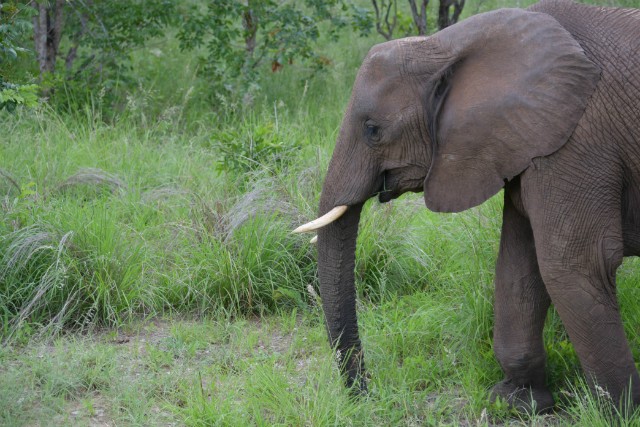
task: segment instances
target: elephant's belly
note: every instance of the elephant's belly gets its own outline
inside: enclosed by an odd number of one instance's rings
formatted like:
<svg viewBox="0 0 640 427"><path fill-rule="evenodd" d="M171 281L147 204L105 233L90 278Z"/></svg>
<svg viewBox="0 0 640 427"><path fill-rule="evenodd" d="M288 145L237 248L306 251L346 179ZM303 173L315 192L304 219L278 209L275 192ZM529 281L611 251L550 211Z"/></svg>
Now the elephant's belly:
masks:
<svg viewBox="0 0 640 427"><path fill-rule="evenodd" d="M640 256L640 193L637 189L637 184L629 187L623 193L623 207L622 218L623 222L622 226L624 245L624 256Z"/></svg>
<svg viewBox="0 0 640 427"><path fill-rule="evenodd" d="M636 226L632 228L623 226L624 250L624 256L640 256L640 229Z"/></svg>

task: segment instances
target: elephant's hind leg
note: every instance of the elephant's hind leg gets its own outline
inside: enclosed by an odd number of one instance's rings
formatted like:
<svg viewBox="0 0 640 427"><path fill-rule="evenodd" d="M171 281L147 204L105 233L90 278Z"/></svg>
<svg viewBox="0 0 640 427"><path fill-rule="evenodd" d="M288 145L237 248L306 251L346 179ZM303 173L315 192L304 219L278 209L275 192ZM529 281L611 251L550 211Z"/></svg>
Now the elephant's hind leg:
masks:
<svg viewBox="0 0 640 427"><path fill-rule="evenodd" d="M556 309L560 316L578 356L592 391L600 395L609 395L615 405L624 404L629 397L634 405L640 404L640 380L622 324L616 293L616 270L622 262L624 250L620 197L622 185L617 175L609 175L604 179L597 175L603 171L615 171L615 164L606 164L602 156L599 167L591 167L588 174L576 176L564 172L562 184L551 182L552 173L543 173L543 179L529 181L541 186L528 188L532 193L540 196L529 204L535 207L528 210L534 234L539 267L546 288Z"/></svg>
<svg viewBox="0 0 640 427"><path fill-rule="evenodd" d="M495 305L494 350L497 358L505 374L505 379L492 389L492 400L499 396L506 400L510 405L524 412L544 412L552 408L554 404L553 398L545 384L545 365L546 357L542 335L545 320L550 301L541 278L537 262L533 235L528 219L519 213L512 202L510 194L513 187L518 187L518 182L510 183L505 193L505 198L500 249L496 270L495 288Z"/></svg>
<svg viewBox="0 0 640 427"><path fill-rule="evenodd" d="M556 257L549 258L546 250L539 253L542 276L548 291L575 348L592 391L596 394L610 396L614 404L625 404L630 397L633 405L640 404L640 379L624 332L615 291L615 271L622 259L622 245L621 238L605 234L595 239L593 243L585 241L580 242L587 252L598 256L593 262L573 260L569 264L565 261L558 261Z"/></svg>

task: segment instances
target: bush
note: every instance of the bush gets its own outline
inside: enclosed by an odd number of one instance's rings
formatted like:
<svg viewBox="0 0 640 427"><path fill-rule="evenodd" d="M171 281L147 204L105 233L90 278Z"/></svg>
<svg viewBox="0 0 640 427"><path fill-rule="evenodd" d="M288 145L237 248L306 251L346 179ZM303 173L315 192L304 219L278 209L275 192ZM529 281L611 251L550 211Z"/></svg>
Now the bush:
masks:
<svg viewBox="0 0 640 427"><path fill-rule="evenodd" d="M241 174L260 169L267 169L275 173L287 166L294 154L299 148L292 139L283 137L272 121L259 122L254 126L248 125L222 130L215 134L210 147L221 155L217 163L217 167L219 171Z"/></svg>

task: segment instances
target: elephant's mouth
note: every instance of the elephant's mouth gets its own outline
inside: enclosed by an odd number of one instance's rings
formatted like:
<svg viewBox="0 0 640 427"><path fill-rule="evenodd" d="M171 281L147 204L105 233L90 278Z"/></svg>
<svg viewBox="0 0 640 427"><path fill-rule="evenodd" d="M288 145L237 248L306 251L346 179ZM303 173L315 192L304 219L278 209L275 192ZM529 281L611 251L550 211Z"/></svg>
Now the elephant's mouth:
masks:
<svg viewBox="0 0 640 427"><path fill-rule="evenodd" d="M383 190L378 193L378 199L380 203L385 203L390 201L400 196L402 193L397 191L391 190Z"/></svg>
<svg viewBox="0 0 640 427"><path fill-rule="evenodd" d="M385 203L397 198L406 192L418 192L423 191L423 183L424 179L423 177L407 179L404 179L389 171L386 171L383 175L383 182L377 194L380 203Z"/></svg>

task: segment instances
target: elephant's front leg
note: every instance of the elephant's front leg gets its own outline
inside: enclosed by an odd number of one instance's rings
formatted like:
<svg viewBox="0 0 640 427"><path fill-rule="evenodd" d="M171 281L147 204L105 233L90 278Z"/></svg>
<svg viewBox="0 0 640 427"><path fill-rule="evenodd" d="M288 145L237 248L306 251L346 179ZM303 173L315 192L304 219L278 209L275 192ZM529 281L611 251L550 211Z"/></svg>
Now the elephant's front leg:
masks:
<svg viewBox="0 0 640 427"><path fill-rule="evenodd" d="M494 313L495 317L494 338L494 352L505 374L505 379L492 389L492 399L500 397L519 410L529 412L543 412L553 408L554 401L545 384L545 365L546 357L543 340L543 328L550 300L540 275L537 261L533 236L529 220L519 213L512 202L511 194L517 194L518 181L509 184L505 192L505 197L500 250L496 268Z"/></svg>

